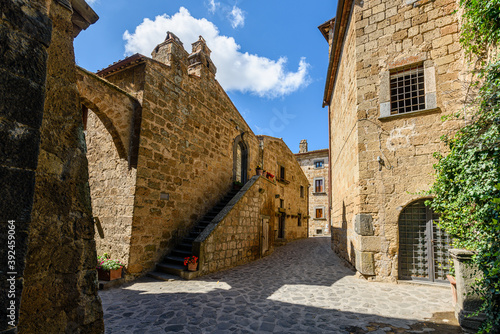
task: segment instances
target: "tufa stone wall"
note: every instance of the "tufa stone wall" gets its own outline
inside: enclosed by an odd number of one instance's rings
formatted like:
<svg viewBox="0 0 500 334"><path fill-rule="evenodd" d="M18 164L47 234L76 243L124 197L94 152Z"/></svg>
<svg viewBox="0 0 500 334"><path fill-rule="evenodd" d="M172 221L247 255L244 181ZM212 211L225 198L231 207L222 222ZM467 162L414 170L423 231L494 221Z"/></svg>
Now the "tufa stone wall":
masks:
<svg viewBox="0 0 500 334"><path fill-rule="evenodd" d="M98 117L90 110L88 114L86 136L88 162L89 166L89 177L92 202L93 216L99 218L105 235L103 239L96 233L95 237L98 256L107 253L114 259L119 259L128 266L133 215L136 175L137 170L129 167L127 160L120 158L112 137Z"/></svg>
<svg viewBox="0 0 500 334"><path fill-rule="evenodd" d="M332 222L339 226L341 207L346 206L345 224L340 231L335 249L348 258L362 274L380 279L398 279L399 226L398 221L402 208L421 197L418 193L427 190L433 181L433 152L444 152L445 147L440 140L440 136L454 132L460 125L458 121L441 121L441 116L461 110L468 82L464 56L459 44L459 29L457 13L458 6L455 0L419 1L409 4L404 1L394 0L388 1L370 0L355 4L348 36L344 43L344 52L339 69L339 74L330 106L332 120L331 145L333 151L347 142L343 151L358 157L357 170L359 178L347 178L348 184L334 175L348 173L357 165L332 151L333 190L333 205ZM414 113L390 115L390 96L389 79L391 72L415 64L423 66L425 85L425 109ZM345 99L353 98L349 120L356 123L348 140L345 135L352 127L343 125L342 106L337 102ZM345 93L342 72L348 70L350 74L347 78L350 86L355 87L354 96Z"/></svg>
<svg viewBox="0 0 500 334"><path fill-rule="evenodd" d="M329 183L329 179L328 175L329 167L328 161L329 149L324 149L322 150L312 151L295 154L296 159L307 177L309 182L309 187L305 187L305 191L309 193L309 236L319 236L330 235L329 202L328 203ZM316 192L315 182L318 178L323 180L323 190ZM317 218L316 216L316 208L323 208L323 218ZM323 161L323 167L315 167L315 161Z"/></svg>
<svg viewBox="0 0 500 334"><path fill-rule="evenodd" d="M331 207L331 218L332 248L342 257L355 264L355 256L353 246L348 238L352 231L351 221L354 215L357 198L357 185L359 181L359 167L357 123L358 115L356 106L357 102L356 59L356 33L354 24L350 24L347 31L343 52L340 62L335 88L332 98L333 103L329 106L330 118L330 138L331 158L329 167L332 171Z"/></svg>
<svg viewBox="0 0 500 334"><path fill-rule="evenodd" d="M16 333L24 281L29 232L31 228L32 218L31 214L35 187L35 173L38 159L40 139L40 129L44 107L46 71L47 67L47 49L51 41L51 24L44 1L3 1L0 5L0 78L0 182L1 186L0 191L0 257L3 261L0 265L0 316L0 333Z"/></svg>
<svg viewBox="0 0 500 334"><path fill-rule="evenodd" d="M76 71L73 50L73 38L72 9L57 2L49 2L49 15L53 24L52 41L48 50L46 96L41 132L41 141L36 174L35 195L24 279L25 286L22 292L19 331L23 333L60 333L64 332L85 333L100 333L104 332L101 302L97 294L96 256L86 157L79 97L76 87Z"/></svg>

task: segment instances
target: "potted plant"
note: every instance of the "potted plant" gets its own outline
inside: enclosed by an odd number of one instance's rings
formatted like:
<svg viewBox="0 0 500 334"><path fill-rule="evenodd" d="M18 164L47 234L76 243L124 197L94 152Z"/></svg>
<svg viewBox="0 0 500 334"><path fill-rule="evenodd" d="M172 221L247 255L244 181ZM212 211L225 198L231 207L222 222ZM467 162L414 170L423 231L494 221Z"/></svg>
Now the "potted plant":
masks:
<svg viewBox="0 0 500 334"><path fill-rule="evenodd" d="M188 257L185 257L184 260L184 265L188 267L188 271L195 271L197 270L198 262L198 257L194 256L196 255L192 255Z"/></svg>
<svg viewBox="0 0 500 334"><path fill-rule="evenodd" d="M98 280L111 281L122 277L122 269L125 265L121 261L117 260L110 259L110 255L105 252L102 256L98 256L98 263L96 267L98 274Z"/></svg>
<svg viewBox="0 0 500 334"><path fill-rule="evenodd" d="M233 184L233 189L235 190L239 190L241 189L243 185L242 182L238 181L234 181Z"/></svg>
<svg viewBox="0 0 500 334"><path fill-rule="evenodd" d="M270 180L273 180L274 179L274 175L268 172L266 172L266 178Z"/></svg>
<svg viewBox="0 0 500 334"><path fill-rule="evenodd" d="M258 165L256 168L256 175L262 176L263 174L263 170L261 166L262 165Z"/></svg>

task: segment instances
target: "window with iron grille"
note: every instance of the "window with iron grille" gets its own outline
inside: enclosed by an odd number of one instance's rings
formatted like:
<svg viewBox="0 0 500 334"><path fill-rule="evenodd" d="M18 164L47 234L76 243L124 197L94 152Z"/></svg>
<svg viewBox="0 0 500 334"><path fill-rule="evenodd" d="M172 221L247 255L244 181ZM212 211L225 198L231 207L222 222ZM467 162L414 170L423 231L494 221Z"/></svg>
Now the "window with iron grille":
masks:
<svg viewBox="0 0 500 334"><path fill-rule="evenodd" d="M425 109L424 71L423 64L410 67L408 67L395 71L391 71L390 76L391 108L391 114L398 114L421 110Z"/></svg>

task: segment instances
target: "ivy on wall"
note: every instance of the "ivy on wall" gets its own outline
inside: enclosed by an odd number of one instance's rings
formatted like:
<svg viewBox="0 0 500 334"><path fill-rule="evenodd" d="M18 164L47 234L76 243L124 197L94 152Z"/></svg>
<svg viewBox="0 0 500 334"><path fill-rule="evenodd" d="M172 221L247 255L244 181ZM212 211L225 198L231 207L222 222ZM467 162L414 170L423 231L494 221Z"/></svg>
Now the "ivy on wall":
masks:
<svg viewBox="0 0 500 334"><path fill-rule="evenodd" d="M463 8L461 39L461 44L475 62L477 76L474 84L478 89L477 97L466 106L468 113L473 119L453 136L442 138L451 150L447 156L435 153L438 162L434 167L438 175L430 191L436 197L429 204L435 211L441 213L440 224L454 239L454 247L476 251L473 260L483 275L474 288L484 302L478 312L483 312L487 318L479 333L500 333L500 327L500 196L500 59L497 52L500 39L500 0L461 0L459 5Z"/></svg>

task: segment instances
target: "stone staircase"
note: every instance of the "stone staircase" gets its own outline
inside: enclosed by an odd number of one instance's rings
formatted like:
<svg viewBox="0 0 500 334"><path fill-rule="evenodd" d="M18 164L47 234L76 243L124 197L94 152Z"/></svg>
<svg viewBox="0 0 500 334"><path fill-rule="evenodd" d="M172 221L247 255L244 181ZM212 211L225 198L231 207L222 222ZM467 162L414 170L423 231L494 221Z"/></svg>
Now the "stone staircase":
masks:
<svg viewBox="0 0 500 334"><path fill-rule="evenodd" d="M162 262L158 263L154 272L150 272L148 276L164 280L170 280L169 274L189 279L196 277L198 272L188 272L184 263L184 258L193 255L193 243L200 234L211 222L219 213L239 191L233 189L206 214L203 217L183 240L164 258Z"/></svg>

